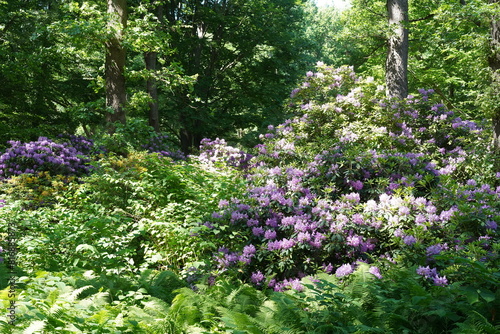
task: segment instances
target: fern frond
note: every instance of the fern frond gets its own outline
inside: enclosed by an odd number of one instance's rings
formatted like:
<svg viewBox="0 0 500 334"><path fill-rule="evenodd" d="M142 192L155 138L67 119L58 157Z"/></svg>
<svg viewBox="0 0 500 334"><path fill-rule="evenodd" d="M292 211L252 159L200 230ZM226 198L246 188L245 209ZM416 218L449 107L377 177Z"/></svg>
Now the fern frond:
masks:
<svg viewBox="0 0 500 334"><path fill-rule="evenodd" d="M92 285L88 285L77 289L73 290L69 296L68 300L70 301L74 301L78 299L81 294L89 289L93 288L93 286Z"/></svg>
<svg viewBox="0 0 500 334"><path fill-rule="evenodd" d="M39 320L32 322L23 332L23 334L29 334L38 333L44 330L46 325L46 322L44 321Z"/></svg>
<svg viewBox="0 0 500 334"><path fill-rule="evenodd" d="M475 328L475 329L479 331L476 333L497 334L500 332L500 326L495 326L492 324L482 315L479 312L472 310L472 315L471 313L470 317Z"/></svg>
<svg viewBox="0 0 500 334"><path fill-rule="evenodd" d="M241 313L236 311L221 307L219 307L218 310L222 316L221 315L220 319L225 325L225 327L235 330L243 331L244 333L257 334L263 334L264 332L258 328L258 327L251 319L247 314Z"/></svg>

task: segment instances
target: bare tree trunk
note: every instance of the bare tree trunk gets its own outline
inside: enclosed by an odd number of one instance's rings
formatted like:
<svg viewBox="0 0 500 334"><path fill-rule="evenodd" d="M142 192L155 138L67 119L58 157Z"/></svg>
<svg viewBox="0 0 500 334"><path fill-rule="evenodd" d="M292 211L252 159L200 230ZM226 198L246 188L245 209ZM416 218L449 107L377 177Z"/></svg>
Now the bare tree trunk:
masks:
<svg viewBox="0 0 500 334"><path fill-rule="evenodd" d="M154 128L155 132L160 132L159 114L158 97L158 93L156 79L151 75L147 80L146 84L147 88L147 93L151 96L151 101L149 104L149 125ZM157 57L157 52L147 52L144 54L146 69L149 71L154 72L156 71Z"/></svg>
<svg viewBox="0 0 500 334"><path fill-rule="evenodd" d="M492 77L491 90L492 94L498 97L500 94L500 18L496 16L492 18L491 27L491 54L489 60L489 65L492 72ZM493 146L496 152L500 155L500 105L496 105L496 107L493 111L492 122L493 120ZM499 0L490 0L491 3L499 4L500 2Z"/></svg>
<svg viewBox="0 0 500 334"><path fill-rule="evenodd" d="M149 104L149 114L148 118L150 126L158 133L160 132L160 126L159 109L158 96L157 81L152 74L147 80L146 84L147 88L147 92L150 96L152 101ZM145 65L147 70L153 74L156 72L158 55L157 52L150 51L144 53ZM164 8L162 5L158 5L155 9L155 13L159 21L163 24L164 18Z"/></svg>
<svg viewBox="0 0 500 334"><path fill-rule="evenodd" d="M408 57L408 31L407 27L408 23L408 0L387 0L388 23L391 30L391 34L388 41L388 49L386 61L386 93L388 97L394 97L402 99L407 97L408 93L408 81L407 77Z"/></svg>
<svg viewBox="0 0 500 334"><path fill-rule="evenodd" d="M115 132L114 122L126 123L126 117L124 107L126 103L125 79L124 72L126 56L126 51L122 44L123 35L123 31L126 26L127 20L127 4L126 0L107 0L108 8L108 14L110 17L108 23L108 28L111 33L109 40L105 43L106 51L105 69L106 89L106 106L108 110L106 113L106 121L109 133Z"/></svg>

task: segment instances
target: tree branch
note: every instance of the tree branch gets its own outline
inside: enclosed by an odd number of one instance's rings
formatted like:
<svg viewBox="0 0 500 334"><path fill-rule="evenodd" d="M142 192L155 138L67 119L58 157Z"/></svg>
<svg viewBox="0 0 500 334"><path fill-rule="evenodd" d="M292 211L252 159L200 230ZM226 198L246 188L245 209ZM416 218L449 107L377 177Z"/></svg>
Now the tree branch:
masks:
<svg viewBox="0 0 500 334"><path fill-rule="evenodd" d="M426 20L433 18L436 15L431 13L424 17L416 19L410 20L409 21L410 23L415 22Z"/></svg>

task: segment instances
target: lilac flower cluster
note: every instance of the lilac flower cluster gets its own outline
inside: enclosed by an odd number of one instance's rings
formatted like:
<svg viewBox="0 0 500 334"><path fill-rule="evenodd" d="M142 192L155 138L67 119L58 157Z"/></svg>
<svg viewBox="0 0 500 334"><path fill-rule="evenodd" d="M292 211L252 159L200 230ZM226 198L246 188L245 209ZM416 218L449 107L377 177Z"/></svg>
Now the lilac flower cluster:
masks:
<svg viewBox="0 0 500 334"><path fill-rule="evenodd" d="M444 286L448 285L448 281L446 277L447 276L439 276L436 268L431 268L428 266L425 267L421 266L419 267L418 267L416 271L418 275L420 275L428 279L432 280L433 284L437 286Z"/></svg>
<svg viewBox="0 0 500 334"><path fill-rule="evenodd" d="M86 174L90 171L89 158L85 157L83 153L79 151L68 143L57 143L45 137L40 137L37 141L22 143L19 141L9 141L10 147L0 157L0 178L7 178L22 174L32 174L44 171L49 172L54 175L79 175Z"/></svg>
<svg viewBox="0 0 500 334"><path fill-rule="evenodd" d="M146 150L151 153L158 153L165 157L169 157L175 160L184 160L187 158L182 151L172 149L171 140L169 136L165 134L158 134L148 139L148 143L142 145L142 148Z"/></svg>
<svg viewBox="0 0 500 334"><path fill-rule="evenodd" d="M248 168L252 155L246 153L241 150L231 146L227 145L227 142L223 139L216 138L215 140L204 138L201 142L200 146L200 150L199 159L204 162L211 164L219 162L223 162L229 166L235 167L240 169L244 169Z"/></svg>

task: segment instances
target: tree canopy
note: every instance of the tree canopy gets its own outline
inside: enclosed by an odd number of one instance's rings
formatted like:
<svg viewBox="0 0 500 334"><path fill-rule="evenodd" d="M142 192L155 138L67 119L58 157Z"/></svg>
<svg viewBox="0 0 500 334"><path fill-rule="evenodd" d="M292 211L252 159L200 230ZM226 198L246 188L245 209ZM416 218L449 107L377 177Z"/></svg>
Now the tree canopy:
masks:
<svg viewBox="0 0 500 334"><path fill-rule="evenodd" d="M482 0L460 1L409 1L405 16L398 24L392 22L391 1L352 0L350 8L341 12L332 7L318 8L313 1L278 0L172 1L109 1L106 5L100 1L13 1L0 1L0 73L3 84L0 94L0 140L17 139L33 139L39 135L80 132L89 136L101 133L115 121L125 122L125 117L145 120L155 131L169 133L172 140L187 153L205 137L221 137L250 146L258 143L257 135L270 124L282 121L289 112L286 108L288 93L312 65L320 61L332 66L352 65L358 73L375 77L390 88L395 78L400 78L399 86L408 84L397 96L415 93L420 88L433 89L448 107L460 109L476 118L492 117L487 91L490 86L492 23L498 12L498 2ZM398 74L399 69L392 69L388 55L394 54L395 25L408 32L407 57L406 74ZM120 16L116 4L127 10L129 17Z"/></svg>

